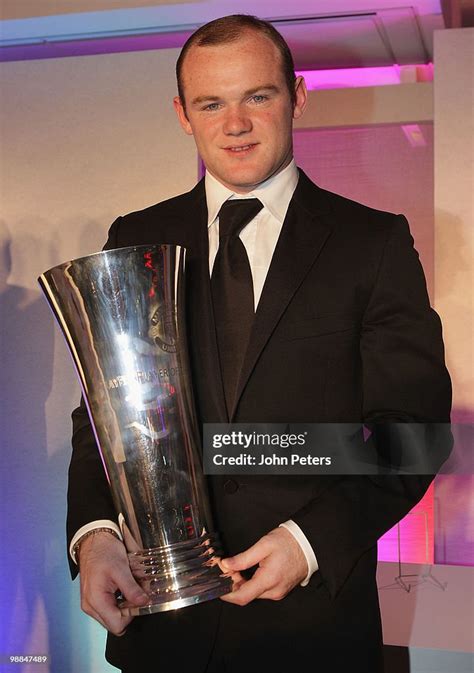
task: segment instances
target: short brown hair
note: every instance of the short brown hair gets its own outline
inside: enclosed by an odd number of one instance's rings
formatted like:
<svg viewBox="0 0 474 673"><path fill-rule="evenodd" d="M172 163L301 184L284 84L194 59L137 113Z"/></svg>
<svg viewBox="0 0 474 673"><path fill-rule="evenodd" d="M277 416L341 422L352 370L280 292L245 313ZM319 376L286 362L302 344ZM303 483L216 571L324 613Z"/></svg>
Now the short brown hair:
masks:
<svg viewBox="0 0 474 673"><path fill-rule="evenodd" d="M287 43L279 32L268 22L251 15L235 14L216 19L202 26L190 36L184 45L177 61L176 70L178 93L183 107L185 106L184 91L182 79L182 70L185 57L192 46L207 46L230 43L239 39L245 31L252 30L263 34L271 40L278 50L281 56L283 73L293 106L296 100L294 63L292 55Z"/></svg>

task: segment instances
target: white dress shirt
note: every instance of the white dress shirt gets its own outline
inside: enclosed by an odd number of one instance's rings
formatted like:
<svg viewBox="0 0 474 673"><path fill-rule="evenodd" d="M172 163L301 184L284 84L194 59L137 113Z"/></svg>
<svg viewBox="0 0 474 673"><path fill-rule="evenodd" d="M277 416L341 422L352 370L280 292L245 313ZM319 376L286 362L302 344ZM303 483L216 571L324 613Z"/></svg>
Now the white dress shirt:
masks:
<svg viewBox="0 0 474 673"><path fill-rule="evenodd" d="M239 236L246 249L252 275L254 294L254 305L256 311L270 265L290 202L298 182L298 171L293 159L284 170L262 183L251 192L243 195L236 193L224 186L207 171L205 178L205 185L208 216L209 256L209 267L211 275L219 244L219 210L227 199L257 198L264 205L258 214L244 227ZM319 568L313 549L300 527L294 521L290 520L279 525L288 530L299 543L308 564L308 573L301 585L306 586L312 575Z"/></svg>
<svg viewBox="0 0 474 673"><path fill-rule="evenodd" d="M284 170L262 183L251 192L244 195L236 193L224 186L207 171L205 178L205 185L208 214L209 260L209 271L211 275L219 244L219 211L224 202L229 199L256 198L264 205L257 215L241 230L240 237L246 249L252 275L254 294L254 305L257 310L264 284L290 202L298 182L298 171L293 159ZM306 586L314 572L319 568L313 549L300 527L291 519L279 525L290 532L299 544L307 561L308 571L301 585ZM75 562L74 546L84 534L95 528L107 527L113 530L122 538L120 528L113 521L102 520L89 523L79 529L74 536L70 545L70 554Z"/></svg>

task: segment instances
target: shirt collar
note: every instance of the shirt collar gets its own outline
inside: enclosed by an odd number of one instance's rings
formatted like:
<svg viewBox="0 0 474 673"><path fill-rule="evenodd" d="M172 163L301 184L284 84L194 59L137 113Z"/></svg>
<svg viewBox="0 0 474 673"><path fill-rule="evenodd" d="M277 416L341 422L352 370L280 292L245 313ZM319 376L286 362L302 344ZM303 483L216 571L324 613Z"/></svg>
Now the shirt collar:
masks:
<svg viewBox="0 0 474 673"><path fill-rule="evenodd" d="M208 215L208 227L215 221L224 202L231 198L258 198L266 209L281 223L283 223L290 202L297 185L299 176L295 163L293 159L286 168L259 185L252 192L242 195L234 192L223 185L212 175L207 171L205 177L205 186Z"/></svg>

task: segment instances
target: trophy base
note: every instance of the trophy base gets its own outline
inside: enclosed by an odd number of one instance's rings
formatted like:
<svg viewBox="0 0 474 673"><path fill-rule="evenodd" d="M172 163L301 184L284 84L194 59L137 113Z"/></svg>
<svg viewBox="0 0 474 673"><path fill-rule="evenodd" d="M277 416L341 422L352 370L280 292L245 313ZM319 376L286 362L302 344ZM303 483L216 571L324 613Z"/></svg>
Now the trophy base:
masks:
<svg viewBox="0 0 474 673"><path fill-rule="evenodd" d="M127 601L119 602L119 607L123 616L138 616L173 610L203 602L211 600L230 592L232 588L232 584L229 579L228 585L221 585L201 590L201 593L188 596L181 595L181 597L166 597L161 595L150 597L151 601L144 606L136 606ZM175 592L183 594L185 592Z"/></svg>
<svg viewBox="0 0 474 673"><path fill-rule="evenodd" d="M146 549L128 554L132 574L148 596L150 601L144 606L138 606L122 597L118 597L118 605L123 615L132 616L143 615L172 610L214 599L232 591L232 581L229 575L223 574L219 567L219 557L215 555L220 545L215 535L204 534L199 538L156 548Z"/></svg>

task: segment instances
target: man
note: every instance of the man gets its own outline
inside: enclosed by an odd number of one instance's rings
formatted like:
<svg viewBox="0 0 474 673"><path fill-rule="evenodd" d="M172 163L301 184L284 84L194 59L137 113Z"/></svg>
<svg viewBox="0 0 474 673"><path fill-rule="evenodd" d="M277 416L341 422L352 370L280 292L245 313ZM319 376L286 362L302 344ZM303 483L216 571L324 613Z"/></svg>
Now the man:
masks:
<svg viewBox="0 0 474 673"><path fill-rule="evenodd" d="M307 96L303 77L295 78L290 51L272 26L255 18L238 15L217 20L196 31L184 47L177 65L179 96L173 100L182 128L194 138L208 174L191 192L115 221L109 233L108 248L155 243L178 243L188 248L188 330L200 422L325 422L448 421L450 405L450 381L444 363L439 319L429 306L423 274L404 218L373 210L317 188L294 164L292 156L292 121L303 114ZM109 629L107 659L127 673L146 671L272 673L309 670L375 673L381 669L381 632L375 576L377 539L411 509L429 486L430 477L298 476L213 477L209 482L217 529L221 531L229 556L222 564L235 577L234 591L220 599L176 611L131 619L122 617L114 601L117 589L133 602L147 602L130 572L107 485L84 406L74 412L74 448L70 471L68 528L71 550L80 566L82 608ZM252 316L227 329L227 302L239 312L249 295L226 277L225 239L219 237L227 206L237 199L256 197L257 211L234 237L251 274ZM233 288L222 301L222 286Z"/></svg>

